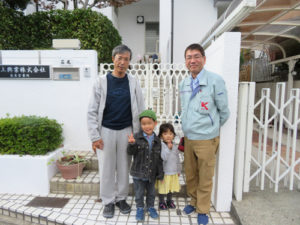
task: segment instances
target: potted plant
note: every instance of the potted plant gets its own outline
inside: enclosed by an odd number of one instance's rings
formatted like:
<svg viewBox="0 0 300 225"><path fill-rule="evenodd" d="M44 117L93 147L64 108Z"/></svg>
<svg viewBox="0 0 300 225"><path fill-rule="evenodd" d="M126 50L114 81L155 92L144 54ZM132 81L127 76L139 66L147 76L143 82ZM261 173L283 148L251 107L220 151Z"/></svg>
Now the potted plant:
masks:
<svg viewBox="0 0 300 225"><path fill-rule="evenodd" d="M64 179L72 179L80 177L82 174L83 169L86 165L87 163L87 159L86 159L82 156L79 155L75 153L76 154L65 155L57 160L56 163L56 164Z"/></svg>

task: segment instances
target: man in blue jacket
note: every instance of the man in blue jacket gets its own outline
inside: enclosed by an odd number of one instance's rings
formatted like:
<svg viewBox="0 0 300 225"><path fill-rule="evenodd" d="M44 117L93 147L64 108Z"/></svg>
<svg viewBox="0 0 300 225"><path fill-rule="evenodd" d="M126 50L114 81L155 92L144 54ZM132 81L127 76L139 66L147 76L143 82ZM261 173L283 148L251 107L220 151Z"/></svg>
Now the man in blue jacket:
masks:
<svg viewBox="0 0 300 225"><path fill-rule="evenodd" d="M208 214L210 209L211 195L216 157L219 145L219 131L221 126L225 123L229 116L227 93L224 80L218 75L204 69L206 59L204 50L200 44L190 44L185 51L185 62L186 66L191 74L179 84L182 114L181 117L182 123L182 127L185 137L184 166L186 176L187 192L191 199L190 203L184 209L184 213L188 215L196 211L198 214L198 224L202 224L206 225L208 222Z"/></svg>

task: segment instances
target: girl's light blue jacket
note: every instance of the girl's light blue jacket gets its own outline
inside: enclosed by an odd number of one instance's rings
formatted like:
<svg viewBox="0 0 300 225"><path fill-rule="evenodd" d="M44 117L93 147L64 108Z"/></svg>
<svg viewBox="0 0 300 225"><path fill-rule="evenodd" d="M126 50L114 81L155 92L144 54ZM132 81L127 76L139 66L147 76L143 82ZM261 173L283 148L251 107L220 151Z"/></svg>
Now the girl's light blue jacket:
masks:
<svg viewBox="0 0 300 225"><path fill-rule="evenodd" d="M185 136L191 140L208 140L219 136L219 130L229 117L230 114L228 106L227 89L226 91L225 83L222 77L216 74L203 69L204 70L199 79L199 87L196 94L192 97L191 79L192 79L191 75L185 78L179 85L181 105L182 114L181 114L182 128Z"/></svg>

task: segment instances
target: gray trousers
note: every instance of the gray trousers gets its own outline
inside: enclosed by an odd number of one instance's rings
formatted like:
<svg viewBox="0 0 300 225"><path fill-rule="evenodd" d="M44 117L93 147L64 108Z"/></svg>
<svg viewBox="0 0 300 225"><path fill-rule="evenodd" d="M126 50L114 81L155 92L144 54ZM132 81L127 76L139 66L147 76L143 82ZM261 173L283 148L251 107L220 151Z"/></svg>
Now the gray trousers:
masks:
<svg viewBox="0 0 300 225"><path fill-rule="evenodd" d="M100 186L100 197L104 205L126 199L128 195L129 187L129 169L132 157L127 154L128 137L132 132L132 127L128 127L121 130L114 130L106 128L102 126L101 132L101 136L103 140L104 145L103 150L97 150L97 154L99 166Z"/></svg>

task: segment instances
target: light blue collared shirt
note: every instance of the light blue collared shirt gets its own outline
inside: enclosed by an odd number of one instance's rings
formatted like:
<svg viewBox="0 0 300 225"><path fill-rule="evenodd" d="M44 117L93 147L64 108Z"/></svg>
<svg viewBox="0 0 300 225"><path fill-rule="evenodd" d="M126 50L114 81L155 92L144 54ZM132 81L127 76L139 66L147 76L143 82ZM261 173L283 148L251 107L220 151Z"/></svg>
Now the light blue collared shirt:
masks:
<svg viewBox="0 0 300 225"><path fill-rule="evenodd" d="M149 146L149 151L151 151L152 147L152 143L154 139L154 132L153 134L149 136L144 132L143 133L144 136L148 142Z"/></svg>
<svg viewBox="0 0 300 225"><path fill-rule="evenodd" d="M197 87L198 87L200 82L199 83L200 79L200 78L204 72L204 69L202 69L198 75L197 75L195 79L193 79L192 75L191 78L191 86L193 92Z"/></svg>

